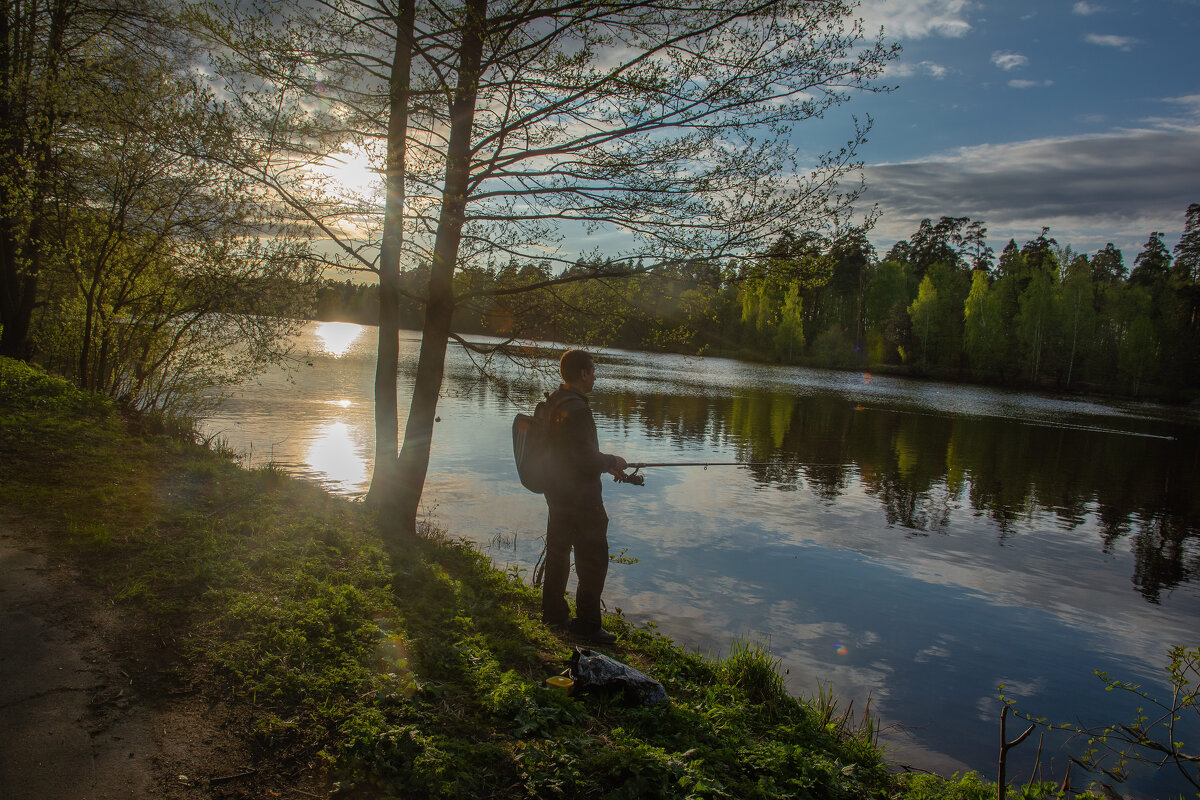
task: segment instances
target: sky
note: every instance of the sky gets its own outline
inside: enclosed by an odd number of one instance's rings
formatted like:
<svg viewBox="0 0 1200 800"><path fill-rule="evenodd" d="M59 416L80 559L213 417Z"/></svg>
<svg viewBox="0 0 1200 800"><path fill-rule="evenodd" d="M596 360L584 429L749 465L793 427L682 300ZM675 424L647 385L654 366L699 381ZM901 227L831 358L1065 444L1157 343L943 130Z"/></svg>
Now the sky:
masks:
<svg viewBox="0 0 1200 800"><path fill-rule="evenodd" d="M1091 254L1113 241L1130 267L1152 231L1160 231L1169 249L1178 241L1189 203L1200 203L1200 0L864 0L859 12L869 31L883 30L904 48L883 79L896 90L883 95L859 95L830 115L814 132L827 139L846 129L850 114L874 119L868 142L860 151L868 188L862 200L883 212L870 237L882 257L895 241L908 238L924 217L965 216L984 222L997 253L1011 237L1022 245L1047 226L1060 245Z"/></svg>

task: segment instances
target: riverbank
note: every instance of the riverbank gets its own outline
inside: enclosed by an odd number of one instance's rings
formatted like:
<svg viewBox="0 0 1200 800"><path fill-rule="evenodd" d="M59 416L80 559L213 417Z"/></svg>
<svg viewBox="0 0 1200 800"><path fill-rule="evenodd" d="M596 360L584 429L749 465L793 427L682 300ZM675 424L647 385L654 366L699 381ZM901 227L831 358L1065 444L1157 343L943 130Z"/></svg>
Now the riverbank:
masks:
<svg viewBox="0 0 1200 800"><path fill-rule="evenodd" d="M718 660L687 653L649 628L634 628L618 615L605 620L620 638L606 653L663 681L671 702L645 708L598 694L570 698L545 688L544 679L566 668L576 642L556 636L537 621L538 595L517 572L499 572L476 550L433 530L390 564L362 505L334 498L273 468L242 470L228 456L128 423L105 402L12 361L0 361L0 507L13 548L43 558L54 582L45 599L88 599L44 613L54 631L93 632L85 657L117 669L78 691L120 710L111 717L143 735L123 779L140 781L145 794L100 788L95 796L228 797L841 797L976 798L996 793L974 777L953 781L894 773L873 743L870 723L839 711L831 698L804 703L787 696L773 656L751 643ZM84 746L122 735L100 716L67 716L46 723L85 730ZM105 611L103 626L78 608ZM6 604L18 588L5 578Z"/></svg>

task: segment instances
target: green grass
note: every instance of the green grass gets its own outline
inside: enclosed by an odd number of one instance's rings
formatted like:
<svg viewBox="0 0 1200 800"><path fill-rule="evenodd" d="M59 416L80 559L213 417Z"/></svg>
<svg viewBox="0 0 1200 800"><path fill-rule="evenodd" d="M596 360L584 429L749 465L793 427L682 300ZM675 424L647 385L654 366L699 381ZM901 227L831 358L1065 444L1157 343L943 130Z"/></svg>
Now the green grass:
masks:
<svg viewBox="0 0 1200 800"><path fill-rule="evenodd" d="M250 709L248 731L269 761L320 764L340 797L781 798L972 798L985 796L988 785L976 779L898 778L887 770L869 721L854 725L829 693L805 703L787 695L775 658L760 642L738 641L725 658L707 659L684 651L649 627L635 628L618 615L605 621L620 636L613 655L662 681L672 701L649 708L624 706L615 696L565 696L543 686L545 678L564 670L572 650L537 621L540 596L515 573L498 571L476 549L441 532L420 539L392 561L384 554L371 517L359 504L333 498L272 468L245 471L221 455L138 424L136 433L109 404L16 362L0 359L0 499L8 517L39 531L61 557L79 565L120 607L151 630L171 629L183 655L174 679Z"/></svg>

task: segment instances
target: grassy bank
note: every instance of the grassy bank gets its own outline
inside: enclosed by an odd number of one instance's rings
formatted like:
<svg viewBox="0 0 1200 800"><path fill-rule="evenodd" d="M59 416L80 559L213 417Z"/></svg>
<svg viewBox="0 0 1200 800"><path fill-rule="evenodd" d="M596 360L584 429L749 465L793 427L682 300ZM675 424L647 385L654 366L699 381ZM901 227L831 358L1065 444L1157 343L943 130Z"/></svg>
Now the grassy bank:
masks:
<svg viewBox="0 0 1200 800"><path fill-rule="evenodd" d="M165 684L236 702L264 763L317 770L328 777L330 790L342 797L490 797L983 798L997 791L971 776L961 780L894 775L871 740L870 726L840 715L831 700L800 702L788 696L770 653L744 642L720 660L691 655L648 628L634 628L618 616L605 621L620 637L608 654L662 680L671 702L645 708L607 695L566 696L544 687L544 679L566 668L573 646L538 623L538 594L516 573L499 571L469 545L432 532L390 563L363 508L268 468L245 471L224 455L127 421L102 400L18 363L0 359L0 502L6 519L38 534L53 552L83 569L139 631L170 631L172 657L160 666Z"/></svg>

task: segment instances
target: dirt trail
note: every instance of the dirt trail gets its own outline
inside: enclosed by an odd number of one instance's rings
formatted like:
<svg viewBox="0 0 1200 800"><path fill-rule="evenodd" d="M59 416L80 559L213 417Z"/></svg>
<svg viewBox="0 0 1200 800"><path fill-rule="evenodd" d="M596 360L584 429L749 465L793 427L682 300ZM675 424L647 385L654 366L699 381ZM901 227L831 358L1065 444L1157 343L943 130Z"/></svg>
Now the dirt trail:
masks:
<svg viewBox="0 0 1200 800"><path fill-rule="evenodd" d="M303 769L287 775L256 767L229 708L209 704L196 693L163 680L160 653L66 567L55 564L22 525L0 519L0 796L8 800L141 800L145 798L306 798L327 796Z"/></svg>
<svg viewBox="0 0 1200 800"><path fill-rule="evenodd" d="M160 751L150 731L151 718L143 712L130 678L117 667L104 646L103 633L111 624L99 604L67 576L48 567L45 555L21 547L8 530L0 529L0 666L0 727L5 733L0 750L0 788L9 800L44 798L155 798L149 775Z"/></svg>

